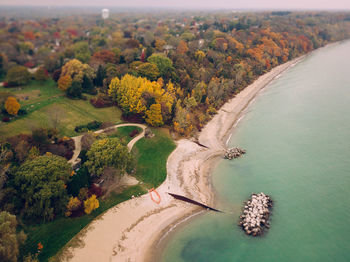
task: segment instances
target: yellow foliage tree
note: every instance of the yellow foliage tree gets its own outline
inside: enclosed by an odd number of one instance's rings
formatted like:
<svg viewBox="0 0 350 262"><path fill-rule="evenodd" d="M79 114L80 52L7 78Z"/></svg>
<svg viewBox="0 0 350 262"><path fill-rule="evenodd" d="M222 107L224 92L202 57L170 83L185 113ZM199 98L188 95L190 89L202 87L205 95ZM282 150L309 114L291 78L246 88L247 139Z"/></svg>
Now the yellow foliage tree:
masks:
<svg viewBox="0 0 350 262"><path fill-rule="evenodd" d="M68 203L66 209L67 207L67 211L65 213L66 216L70 216L72 213L73 212L79 209L81 205L81 201L76 197L71 197Z"/></svg>
<svg viewBox="0 0 350 262"><path fill-rule="evenodd" d="M161 105L159 104L152 104L150 107L150 109L146 111L146 122L151 125L154 126L161 126L165 123L163 123L163 118L161 112Z"/></svg>
<svg viewBox="0 0 350 262"><path fill-rule="evenodd" d="M132 76L132 75L127 74L120 79L118 78L113 78L109 87L109 94L113 100L117 101L119 106L125 111L128 112L138 114L145 116L147 110L149 110L151 105L156 104L160 104L163 111L164 116L169 115L175 98L175 90L172 83L170 82L162 89L163 82L161 81L157 82L149 80L145 78Z"/></svg>
<svg viewBox="0 0 350 262"><path fill-rule="evenodd" d="M62 90L62 91L66 91L72 84L72 78L68 75L64 75L66 76L61 76L58 81L58 88Z"/></svg>
<svg viewBox="0 0 350 262"><path fill-rule="evenodd" d="M77 59L73 59L69 61L62 67L61 77L64 76L69 76L71 77L73 81L77 81L81 83L82 83L85 74L88 78L93 79L95 75L93 68L91 68L88 64L84 64L78 60Z"/></svg>
<svg viewBox="0 0 350 262"><path fill-rule="evenodd" d="M17 115L18 112L20 108L20 105L15 97L8 97L5 103L5 108L8 113L12 115Z"/></svg>
<svg viewBox="0 0 350 262"><path fill-rule="evenodd" d="M197 52L196 50L195 57L197 60L197 61L201 62L204 58L206 56L204 52L200 50L198 50Z"/></svg>
<svg viewBox="0 0 350 262"><path fill-rule="evenodd" d="M96 195L93 194L91 197L84 201L84 210L86 214L90 214L91 212L99 207L99 202L96 198Z"/></svg>

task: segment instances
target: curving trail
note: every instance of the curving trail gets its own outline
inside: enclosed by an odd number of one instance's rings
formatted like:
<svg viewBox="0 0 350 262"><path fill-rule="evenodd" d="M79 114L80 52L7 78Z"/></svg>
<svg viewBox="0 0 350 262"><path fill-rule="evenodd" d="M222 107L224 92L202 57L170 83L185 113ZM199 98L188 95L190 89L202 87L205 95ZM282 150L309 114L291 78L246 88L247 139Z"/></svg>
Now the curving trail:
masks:
<svg viewBox="0 0 350 262"><path fill-rule="evenodd" d="M146 125L133 123L125 123L123 124L119 124L109 127L95 131L94 133L99 134L104 132L107 131L116 129L120 127L130 126L134 126L142 128L142 132L128 143L127 146L130 152L135 143L139 140L144 137L145 133ZM75 148L73 156L67 163L71 163L74 167L75 164L79 162L78 157L81 151L81 141L82 135L79 136L73 137L72 138L75 143Z"/></svg>

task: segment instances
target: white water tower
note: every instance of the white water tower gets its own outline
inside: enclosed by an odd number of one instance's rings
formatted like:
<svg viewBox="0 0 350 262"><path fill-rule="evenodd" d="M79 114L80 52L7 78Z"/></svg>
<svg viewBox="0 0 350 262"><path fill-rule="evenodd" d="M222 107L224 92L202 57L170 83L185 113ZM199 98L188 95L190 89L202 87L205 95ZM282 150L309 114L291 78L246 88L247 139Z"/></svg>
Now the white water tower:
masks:
<svg viewBox="0 0 350 262"><path fill-rule="evenodd" d="M110 13L109 9L102 9L102 18L105 19L109 18Z"/></svg>

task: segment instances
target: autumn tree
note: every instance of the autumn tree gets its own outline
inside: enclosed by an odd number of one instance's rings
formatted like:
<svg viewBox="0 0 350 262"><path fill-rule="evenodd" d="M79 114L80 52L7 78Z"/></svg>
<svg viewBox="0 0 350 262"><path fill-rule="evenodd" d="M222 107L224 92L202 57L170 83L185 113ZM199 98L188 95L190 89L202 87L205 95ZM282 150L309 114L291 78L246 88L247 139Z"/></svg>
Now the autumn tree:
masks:
<svg viewBox="0 0 350 262"><path fill-rule="evenodd" d="M61 76L58 81L58 88L62 90L62 91L66 91L72 84L72 78L68 75L64 75L66 76Z"/></svg>
<svg viewBox="0 0 350 262"><path fill-rule="evenodd" d="M96 197L97 196L93 194L91 197L84 201L84 210L86 214L90 214L91 212L99 207L99 202Z"/></svg>
<svg viewBox="0 0 350 262"><path fill-rule="evenodd" d="M145 119L148 124L152 126L161 126L165 123L163 123L163 119L161 111L161 105L159 104L152 104L150 107L150 109L146 111L146 119Z"/></svg>
<svg viewBox="0 0 350 262"><path fill-rule="evenodd" d="M61 77L65 76L69 76L71 77L73 81L77 81L81 83L82 83L84 75L85 75L91 79L93 79L95 76L94 70L87 64L83 64L83 63L76 59L73 59L69 61L62 67Z"/></svg>
<svg viewBox="0 0 350 262"><path fill-rule="evenodd" d="M130 172L132 168L132 155L128 151L126 146L122 145L121 141L117 138L106 138L104 139L96 140L92 145L90 149L87 153L87 157L88 159L85 164L91 174L98 176L101 176L106 168L112 168L116 171L115 173L120 175L127 171Z"/></svg>
<svg viewBox="0 0 350 262"><path fill-rule="evenodd" d="M181 40L178 45L177 48L177 53L181 55L185 54L188 50L189 50L186 42L182 40Z"/></svg>
<svg viewBox="0 0 350 262"><path fill-rule="evenodd" d="M91 59L93 63L105 64L109 63L113 63L113 64L118 62L118 58L116 53L112 51L106 50L102 50L93 54L92 58Z"/></svg>
<svg viewBox="0 0 350 262"><path fill-rule="evenodd" d="M5 108L8 114L13 115L17 115L18 112L20 108L20 105L15 97L8 97L6 100L5 104Z"/></svg>
<svg viewBox="0 0 350 262"><path fill-rule="evenodd" d="M31 75L28 71L26 67L22 66L14 66L8 70L5 81L7 82L9 86L15 86L24 85L28 83L30 81Z"/></svg>
<svg viewBox="0 0 350 262"><path fill-rule="evenodd" d="M16 216L9 213L5 211L0 212L0 261L9 262L17 262L19 253L19 246L25 242L26 236L23 231L16 233L17 221Z"/></svg>
<svg viewBox="0 0 350 262"><path fill-rule="evenodd" d="M45 221L54 219L55 215L59 215L64 213L68 200L68 196L65 187L71 172L71 166L67 162L65 158L47 153L46 155L40 156L33 159L29 159L20 166L16 172L14 178L14 185L17 191L15 201L18 209L24 217L32 219L40 219Z"/></svg>
<svg viewBox="0 0 350 262"><path fill-rule="evenodd" d="M154 81L152 82L145 78L132 76L128 74L120 78L113 78L109 87L109 94L113 100L117 102L120 107L127 113L140 114L144 117L146 112L152 104L161 104L162 110L163 118L170 114L171 112L175 97L175 91L172 83L170 81L163 89L163 85L162 81L156 82Z"/></svg>

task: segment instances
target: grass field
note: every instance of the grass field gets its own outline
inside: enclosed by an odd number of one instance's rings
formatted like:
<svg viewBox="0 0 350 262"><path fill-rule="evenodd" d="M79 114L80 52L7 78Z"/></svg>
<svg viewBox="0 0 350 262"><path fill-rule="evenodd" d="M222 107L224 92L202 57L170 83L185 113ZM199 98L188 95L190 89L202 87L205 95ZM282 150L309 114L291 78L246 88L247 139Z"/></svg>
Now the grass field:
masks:
<svg viewBox="0 0 350 262"><path fill-rule="evenodd" d="M108 137L115 137L119 138L122 142L122 143L126 145L135 137L130 137L130 135L129 135L132 131L136 130L140 133L142 132L142 128L134 126L122 126L124 127L120 127L116 130L108 134Z"/></svg>
<svg viewBox="0 0 350 262"><path fill-rule="evenodd" d="M138 180L143 181L149 188L158 186L165 180L167 172L166 171L166 165L167 159L171 152L175 149L176 145L171 138L167 129L152 129L155 135L153 138L147 139L142 139L138 141L132 151L135 156L137 165L137 170L135 176Z"/></svg>
<svg viewBox="0 0 350 262"><path fill-rule="evenodd" d="M72 136L78 135L74 130L75 126L85 124L94 120L116 124L121 122L121 112L117 107L101 108L96 108L91 105L89 101L69 99L63 95L62 91L58 89L54 81L50 80L43 83L33 81L26 86L18 88L6 88L0 87L0 92L10 92L16 96L20 101L21 107L27 110L28 114L12 121L8 123L0 122L0 136L5 137L23 133L30 133L32 129L40 127L49 128L52 124L52 119L58 117L59 121L58 130L61 135ZM23 99L27 97L27 101Z"/></svg>

